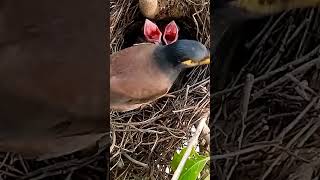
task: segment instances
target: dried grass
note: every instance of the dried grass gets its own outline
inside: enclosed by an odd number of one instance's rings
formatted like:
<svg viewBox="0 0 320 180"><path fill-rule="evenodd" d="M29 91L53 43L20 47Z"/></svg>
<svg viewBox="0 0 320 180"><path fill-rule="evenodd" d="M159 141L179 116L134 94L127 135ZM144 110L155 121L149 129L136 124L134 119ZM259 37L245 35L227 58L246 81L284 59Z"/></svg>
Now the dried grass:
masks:
<svg viewBox="0 0 320 180"><path fill-rule="evenodd" d="M143 177L149 177L157 179L169 179L170 175L165 172L175 151L182 145L184 141L190 138L190 130L204 111L209 107L209 96L210 76L209 67L199 67L181 74L181 75L167 97L162 98L150 106L143 109L125 113L120 113L112 112L111 115L112 144L110 149L111 153L111 179L127 179L131 178L140 179ZM120 50L123 44L125 28L134 23L136 18L140 16L137 1L129 0L111 1L111 16L110 20L111 26L110 33L111 42L110 47L113 53ZM195 22L196 26L193 30L197 32L197 39L209 48L210 41L209 16L209 0L187 0L183 1L176 1L181 5L189 8L185 13Z"/></svg>
<svg viewBox="0 0 320 180"><path fill-rule="evenodd" d="M320 77L320 40L319 36L320 22L320 9L306 9L286 12L278 16L271 17L268 24L252 39L247 42L250 51L247 55L238 56L237 60L245 59L249 60L229 84L228 88L216 93L212 97L217 101L219 96L224 98L221 104L215 104L213 112L215 116L214 144L215 148L213 157L215 170L214 174L221 179L239 179L243 180L256 179L262 180L267 179L281 180L285 179L308 180L319 177L320 157Z"/></svg>

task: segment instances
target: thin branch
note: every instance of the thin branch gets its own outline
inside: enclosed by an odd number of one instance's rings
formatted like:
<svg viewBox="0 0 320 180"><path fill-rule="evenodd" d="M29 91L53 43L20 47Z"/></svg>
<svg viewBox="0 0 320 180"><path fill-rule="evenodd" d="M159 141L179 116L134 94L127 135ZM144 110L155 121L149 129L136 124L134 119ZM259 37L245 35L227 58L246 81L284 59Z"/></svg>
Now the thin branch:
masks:
<svg viewBox="0 0 320 180"><path fill-rule="evenodd" d="M131 157L126 153L123 153L123 154L127 159L136 164L145 168L148 168L148 164L146 164L142 162L136 160Z"/></svg>
<svg viewBox="0 0 320 180"><path fill-rule="evenodd" d="M204 114L203 115L200 119L201 119L196 131L194 135L190 140L187 148L185 153L180 162L171 180L178 180L180 175L187 160L190 154L192 149L195 145L204 127L206 121L209 116L210 112L209 111Z"/></svg>

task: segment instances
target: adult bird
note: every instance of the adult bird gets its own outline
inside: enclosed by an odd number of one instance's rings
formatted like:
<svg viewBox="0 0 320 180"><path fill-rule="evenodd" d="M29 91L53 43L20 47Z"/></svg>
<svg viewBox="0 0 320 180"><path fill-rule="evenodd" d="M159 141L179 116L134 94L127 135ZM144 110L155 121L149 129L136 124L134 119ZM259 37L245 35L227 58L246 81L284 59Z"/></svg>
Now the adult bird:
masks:
<svg viewBox="0 0 320 180"><path fill-rule="evenodd" d="M105 53L104 8L99 1L91 1L89 5L83 1L74 0L57 2L52 0L45 1L35 0L31 2L12 0L8 1L1 1L0 6L0 121L0 151L19 153L26 158L45 159L57 157L75 152L96 144L107 133L109 124L106 111L108 107L107 91L108 85L106 53Z"/></svg>
<svg viewBox="0 0 320 180"><path fill-rule="evenodd" d="M172 44L166 45L148 43L130 47L117 52L111 55L110 76L110 108L115 111L123 111L121 112L137 109L143 105L148 104L162 97L167 93L182 70L193 67L210 63L210 54L208 49L204 45L197 41L191 40L178 40Z"/></svg>

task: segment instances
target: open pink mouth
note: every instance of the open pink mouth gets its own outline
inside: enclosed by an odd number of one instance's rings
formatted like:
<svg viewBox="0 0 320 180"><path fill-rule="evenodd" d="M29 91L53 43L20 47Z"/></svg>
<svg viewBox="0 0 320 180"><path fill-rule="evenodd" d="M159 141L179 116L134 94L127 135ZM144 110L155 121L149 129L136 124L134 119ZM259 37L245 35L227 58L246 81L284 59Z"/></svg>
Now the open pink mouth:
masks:
<svg viewBox="0 0 320 180"><path fill-rule="evenodd" d="M178 31L179 31L178 27L174 21L171 21L165 28L163 39L166 45L174 43L178 38Z"/></svg>
<svg viewBox="0 0 320 180"><path fill-rule="evenodd" d="M156 24L147 19L145 20L144 29L144 35L147 41L149 42L156 43L160 43L161 45L161 41L162 33ZM178 35L179 29L175 21L171 21L170 23L166 25L163 36L163 40L166 46L167 45L174 43L178 39Z"/></svg>
<svg viewBox="0 0 320 180"><path fill-rule="evenodd" d="M157 25L150 21L151 20L146 19L144 27L144 36L146 37L147 41L155 43L161 43L161 38L162 34Z"/></svg>

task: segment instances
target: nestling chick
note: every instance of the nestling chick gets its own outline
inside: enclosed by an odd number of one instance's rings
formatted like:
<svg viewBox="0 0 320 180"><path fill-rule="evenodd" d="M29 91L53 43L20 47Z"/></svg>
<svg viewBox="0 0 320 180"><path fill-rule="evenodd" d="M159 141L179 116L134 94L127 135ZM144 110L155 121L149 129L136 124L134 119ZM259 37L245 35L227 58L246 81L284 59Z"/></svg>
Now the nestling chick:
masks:
<svg viewBox="0 0 320 180"><path fill-rule="evenodd" d="M142 26L142 22L137 22L133 24L128 28L127 33L124 38L126 40L124 44L124 48L125 48L142 43L144 43L166 44L166 45L174 43L178 38L179 36L179 28L173 19L169 24L161 24L159 28L158 25L151 21L147 19L145 19L144 24L142 28L139 27ZM132 38L135 37L137 38Z"/></svg>
<svg viewBox="0 0 320 180"><path fill-rule="evenodd" d="M164 28L164 31L162 28L164 27L161 27L161 31L159 28L156 24L147 19L145 20L144 31L144 36L148 42L150 42L162 44L161 40L162 38L165 45L166 45L174 43L178 38L179 30L178 26L177 25L174 20L167 24ZM162 33L163 31L163 35Z"/></svg>

